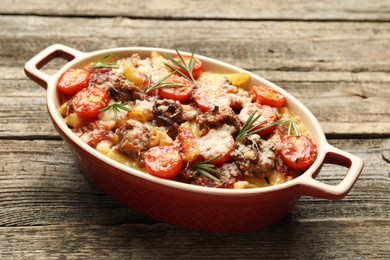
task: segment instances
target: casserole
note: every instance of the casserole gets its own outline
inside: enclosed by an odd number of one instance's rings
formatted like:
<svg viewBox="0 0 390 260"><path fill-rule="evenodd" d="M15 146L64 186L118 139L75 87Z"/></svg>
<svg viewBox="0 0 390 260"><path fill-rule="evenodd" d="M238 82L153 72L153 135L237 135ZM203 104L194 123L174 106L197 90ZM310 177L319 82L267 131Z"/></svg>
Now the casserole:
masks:
<svg viewBox="0 0 390 260"><path fill-rule="evenodd" d="M258 76L237 67L204 56L196 55L196 58L202 60L206 69L223 73L244 72L249 74L251 83L266 85L278 91L287 98L287 106L299 117L310 133L317 146L318 155L311 167L298 177L280 185L262 188L238 190L218 189L192 185L159 178L121 164L106 157L79 139L64 122L62 117L58 110L61 105L60 96L57 89L57 82L61 74L68 69L84 67L104 55L111 54L117 57L126 57L133 53L137 53L143 56L149 56L152 51L168 54L175 54L174 50L140 47L118 48L85 53L60 44L55 44L47 48L28 61L24 67L26 75L41 86L47 89L47 107L54 126L69 147L82 171L99 187L106 193L130 208L141 212L158 220L195 230L211 232L238 233L259 230L273 225L289 213L301 195L306 195L329 199L340 199L346 196L356 181L363 167L363 163L360 158L331 146L327 142L318 122L308 109L291 95L281 88L270 82ZM314 180L324 163L340 165L348 168L348 172L340 183L336 185L330 185ZM58 56L70 61L53 75L49 75L39 70L46 64ZM182 52L186 55L192 54Z"/></svg>

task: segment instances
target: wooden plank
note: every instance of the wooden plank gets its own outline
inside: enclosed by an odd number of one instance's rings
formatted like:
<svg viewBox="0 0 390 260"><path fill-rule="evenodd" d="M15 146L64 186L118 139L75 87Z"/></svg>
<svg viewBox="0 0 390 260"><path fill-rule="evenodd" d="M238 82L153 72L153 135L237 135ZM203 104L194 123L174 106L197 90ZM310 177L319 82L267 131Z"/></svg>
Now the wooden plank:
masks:
<svg viewBox="0 0 390 260"><path fill-rule="evenodd" d="M266 78L284 88L297 98L310 109L319 121L324 131L329 137L352 136L390 136L390 107L388 103L390 95L390 74L379 72L362 72L358 73L344 72L330 72L314 71L308 72L294 71L253 70L253 72ZM0 138L29 138L33 137L54 139L58 137L50 120L45 105L46 91L27 78L20 67L0 67ZM52 68L47 70L50 75L54 72L54 65L47 65Z"/></svg>
<svg viewBox="0 0 390 260"><path fill-rule="evenodd" d="M68 0L57 2L46 0L35 1L31 0L25 1L3 0L1 13L6 14L29 14L59 16L112 16L135 17L158 19L217 19L272 20L354 20L389 21L390 3L385 0L372 0L368 1L360 0L351 0L341 1L336 4L331 0L319 1L301 0L292 2L288 0L276 0L272 1L260 0L243 1L237 0L217 0L213 1L201 0L195 1L165 0L163 4L157 0L130 1L122 0L115 1L105 0L97 0L81 4L76 0Z"/></svg>
<svg viewBox="0 0 390 260"><path fill-rule="evenodd" d="M59 225L39 227L4 227L0 229L0 239L2 247L0 254L1 259L18 258L30 258L105 259L236 259L262 258L285 259L387 259L390 254L389 247L390 227L388 219L379 221L355 219L346 221L330 221L297 223L287 220L272 228L259 232L236 235L210 234L187 231L182 229L163 224L145 225L130 225L108 226L84 225L77 226L71 225Z"/></svg>
<svg viewBox="0 0 390 260"><path fill-rule="evenodd" d="M36 140L32 141L18 140L0 140L0 226L36 226L59 225L111 225L116 224L139 223L149 224L155 221L122 206L100 191L81 174L66 146L62 141L50 140ZM357 140L331 140L331 144L343 150L351 152L364 159L366 165L359 179L350 193L344 200L333 201L303 196L289 217L289 221L302 222L334 220L388 220L390 216L390 194L388 189L390 178L390 139L381 139ZM319 175L319 180L332 185L339 183L344 177L347 168L326 164Z"/></svg>
<svg viewBox="0 0 390 260"><path fill-rule="evenodd" d="M163 26L160 20L145 20L122 18L105 18L97 19L20 16L1 16L2 32L0 39L0 59L9 66L19 66L38 52L53 43L62 43L83 51L90 51L115 47L132 46L150 46L184 50L189 51L193 45L198 46L198 53L228 62L250 70L317 71L347 71L360 72L364 71L379 72L390 72L390 52L388 46L390 39L390 23L354 22L347 23L333 22L281 22L267 21L263 22L245 21L240 22L234 21L194 21L190 20L178 21L164 21Z"/></svg>

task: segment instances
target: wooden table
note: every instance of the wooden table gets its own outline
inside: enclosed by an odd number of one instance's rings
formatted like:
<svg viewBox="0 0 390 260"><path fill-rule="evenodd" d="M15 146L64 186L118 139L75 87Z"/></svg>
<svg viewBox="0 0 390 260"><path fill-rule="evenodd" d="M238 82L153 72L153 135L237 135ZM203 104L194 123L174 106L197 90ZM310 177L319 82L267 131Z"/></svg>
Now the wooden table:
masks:
<svg viewBox="0 0 390 260"><path fill-rule="evenodd" d="M0 8L0 259L36 258L121 259L256 258L293 258L322 259L334 258L363 259L390 259L390 192L390 1L384 0L309 1L305 0L242 1L238 0L198 1L167 0L119 1L108 0L82 1L71 0L53 1L46 0L34 1L1 0ZM275 226L263 231L237 235L208 234L190 231L156 221L121 205L97 189L79 170L64 143L56 133L49 119L45 105L45 91L26 77L22 68L25 62L44 48L56 42L84 51L126 46L154 46L189 51L195 44L199 53L245 68L278 84L302 101L314 114L320 122L331 144L365 159L365 167L359 179L347 197L339 202L303 196L290 215ZM346 172L345 168L326 165L318 178L324 182L334 184L339 182ZM66 62L56 60L44 67L47 73L54 72Z"/></svg>

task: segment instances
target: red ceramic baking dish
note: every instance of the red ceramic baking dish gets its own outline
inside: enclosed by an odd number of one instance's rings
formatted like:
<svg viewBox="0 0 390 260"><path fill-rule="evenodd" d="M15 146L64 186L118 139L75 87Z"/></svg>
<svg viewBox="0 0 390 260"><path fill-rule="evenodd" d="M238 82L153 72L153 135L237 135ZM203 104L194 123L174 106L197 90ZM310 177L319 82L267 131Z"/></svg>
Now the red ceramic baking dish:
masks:
<svg viewBox="0 0 390 260"><path fill-rule="evenodd" d="M269 227L285 217L293 208L300 196L306 195L333 200L345 197L356 181L363 167L362 159L329 145L317 120L307 108L290 94L281 88L257 75L223 62L202 56L196 55L205 65L205 69L226 73L231 72L245 72L251 75L251 83L255 83L267 85L283 94L287 99L287 106L291 109L300 117L302 122L308 129L317 146L318 157L308 170L298 177L282 184L263 188L245 189L221 189L198 186L159 178L121 164L105 156L83 142L68 128L58 110L61 104L56 85L59 76L66 70L85 66L105 55L110 53L114 56L121 57L127 57L135 52L146 58L153 51L170 55L175 54L175 50L139 47L119 48L109 49L86 53L60 44L55 44L45 49L27 62L24 68L26 75L47 90L47 106L49 114L57 131L69 147L82 171L103 191L128 207L161 221L194 230L210 232L235 233L254 231ZM342 181L336 185L325 184L315 179L324 164L331 164L343 166L349 168ZM60 57L70 61L53 75L48 75L40 69L53 59Z"/></svg>

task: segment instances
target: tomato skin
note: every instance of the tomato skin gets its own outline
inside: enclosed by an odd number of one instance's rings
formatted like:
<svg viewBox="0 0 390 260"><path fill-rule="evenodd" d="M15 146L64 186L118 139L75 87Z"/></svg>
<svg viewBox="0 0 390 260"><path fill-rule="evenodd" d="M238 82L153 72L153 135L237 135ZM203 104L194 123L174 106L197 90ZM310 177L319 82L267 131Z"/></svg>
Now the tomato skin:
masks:
<svg viewBox="0 0 390 260"><path fill-rule="evenodd" d="M317 150L316 146L312 140L312 139L306 136L288 136L283 138L281 144L281 157L283 161L286 165L292 169L299 170L305 170L310 167L317 157Z"/></svg>
<svg viewBox="0 0 390 260"><path fill-rule="evenodd" d="M82 89L86 87L90 79L90 74L88 70L84 69L70 69L66 71L59 77L59 79L57 85L57 87L63 94L68 95L73 95L75 94Z"/></svg>
<svg viewBox="0 0 390 260"><path fill-rule="evenodd" d="M235 144L233 136L229 133L225 131L221 131L216 129L211 129L205 136L201 137L201 141L199 147L200 151L200 155L206 160L210 160L218 156L218 158L209 163L216 165L221 165L227 162L231 157L231 153L235 148Z"/></svg>
<svg viewBox="0 0 390 260"><path fill-rule="evenodd" d="M180 173L183 163L182 159L177 148L171 145L172 146L156 146L149 149L145 154L145 165L146 169L150 174L160 178L171 179Z"/></svg>
<svg viewBox="0 0 390 260"><path fill-rule="evenodd" d="M194 67L192 71L192 75L194 79L197 79L200 75L203 70L203 68L204 66L202 61L198 59L194 58L195 59L195 63ZM175 68L181 72L188 77L191 78L189 74L184 70L175 64L171 62L170 64ZM182 56L187 66L189 65L189 62L191 58L191 56L184 56L186 55ZM182 62L179 56L175 56L174 59L176 61L182 64Z"/></svg>
<svg viewBox="0 0 390 260"><path fill-rule="evenodd" d="M231 149L230 149L228 153L223 154L218 158L210 162L212 164L216 165L220 165L224 164L231 158L231 154L230 154L234 149L235 148ZM213 158L205 158L205 160L208 160Z"/></svg>
<svg viewBox="0 0 390 260"><path fill-rule="evenodd" d="M83 118L90 120L96 119L100 113L100 110L108 105L109 101L109 97L107 92L103 89L94 86L88 88L84 88L77 93L72 99L72 107L77 114Z"/></svg>
<svg viewBox="0 0 390 260"><path fill-rule="evenodd" d="M215 91L210 89L206 89L199 92L195 97L195 99L199 108L204 112L206 112L215 108L216 106L221 107L227 107L231 105L231 98L227 93L220 91Z"/></svg>
<svg viewBox="0 0 390 260"><path fill-rule="evenodd" d="M241 110L240 115L239 113L239 118L242 124L244 124L252 113L256 110L257 111L255 115L256 116L260 114L261 114L261 116L255 123L256 127L254 129L259 130L277 121L278 117L277 110L274 108L267 105L261 105L256 103L252 105L254 106L247 107ZM268 128L267 128L256 133L259 135L262 136L272 133L276 127L277 126L273 126Z"/></svg>
<svg viewBox="0 0 390 260"><path fill-rule="evenodd" d="M182 86L184 87L159 88L159 92L158 92L160 96L164 98L176 100L180 102L184 102L185 101L191 96L194 86L191 82L181 76L173 75L165 81L170 83L183 85Z"/></svg>
<svg viewBox="0 0 390 260"><path fill-rule="evenodd" d="M253 85L250 91L251 94L254 101L258 102L259 104L266 105L273 107L277 107L277 108L281 107L285 104L286 100L286 97L285 97L281 94L275 90L267 86L263 85Z"/></svg>

